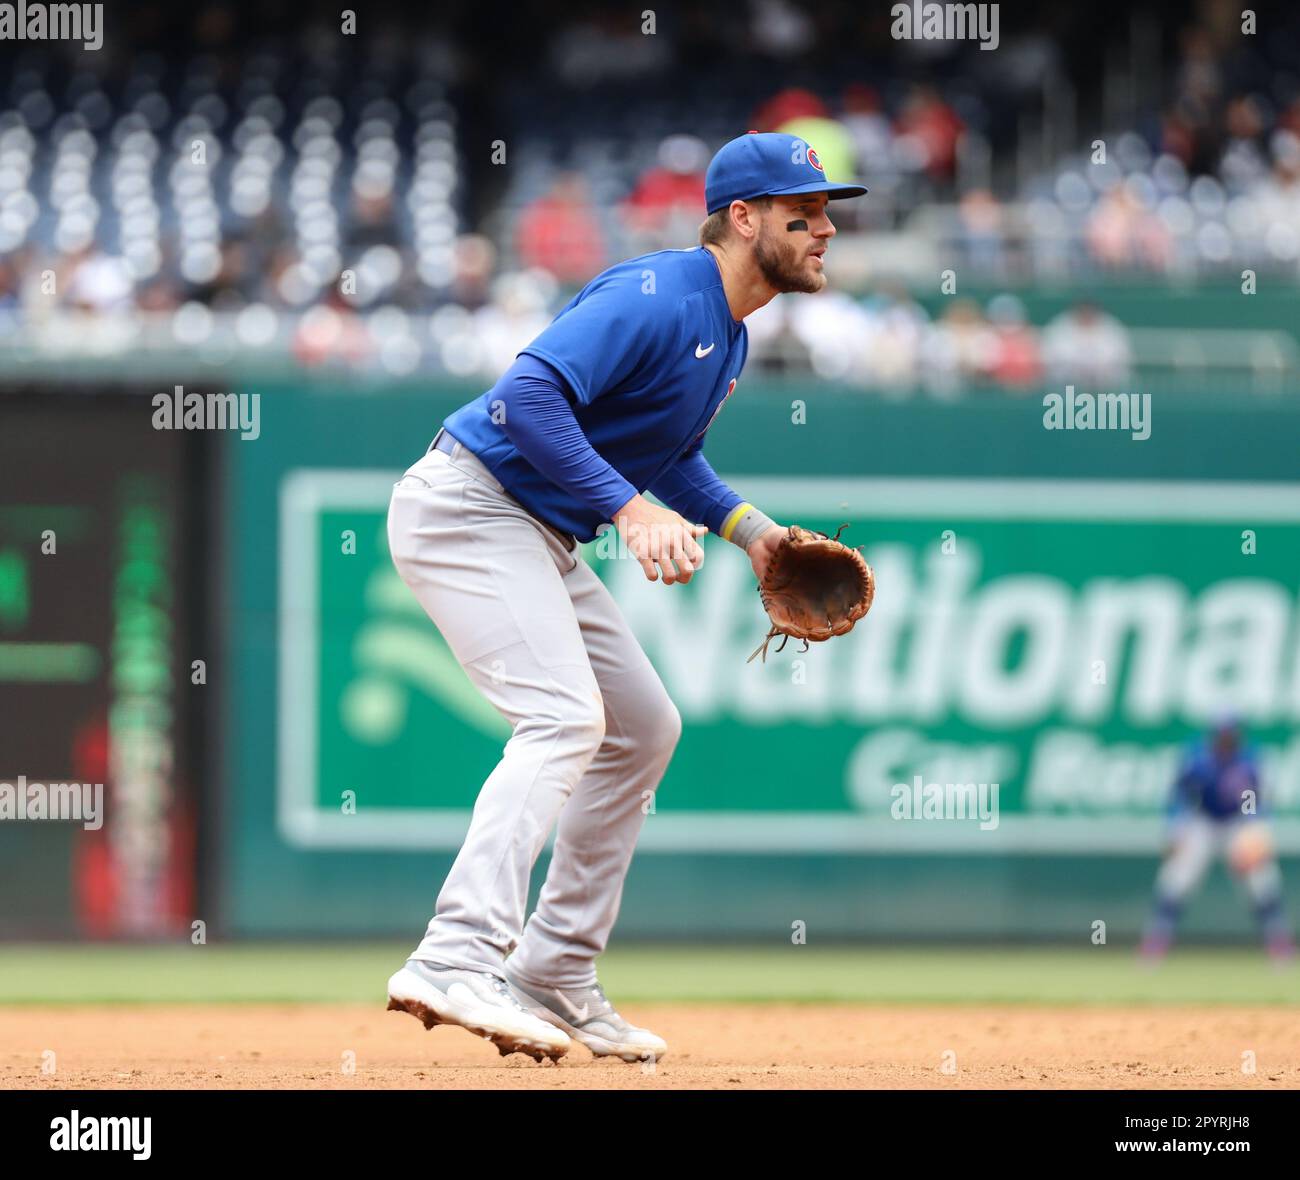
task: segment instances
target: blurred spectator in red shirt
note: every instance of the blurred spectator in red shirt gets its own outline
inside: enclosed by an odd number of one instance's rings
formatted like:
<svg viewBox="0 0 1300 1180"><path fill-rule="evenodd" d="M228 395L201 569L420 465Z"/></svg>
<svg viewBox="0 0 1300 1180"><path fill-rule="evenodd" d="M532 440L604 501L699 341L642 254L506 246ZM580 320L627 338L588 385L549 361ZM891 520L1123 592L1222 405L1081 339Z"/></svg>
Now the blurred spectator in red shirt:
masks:
<svg viewBox="0 0 1300 1180"><path fill-rule="evenodd" d="M1277 129L1290 131L1300 137L1300 97L1296 97L1277 118Z"/></svg>
<svg viewBox="0 0 1300 1180"><path fill-rule="evenodd" d="M584 181L577 174L564 174L556 182L548 194L539 198L524 210L518 225L516 240L517 250L524 267L538 267L549 272L562 282L584 284L605 266L606 250L596 214L588 198Z"/></svg>
<svg viewBox="0 0 1300 1180"><path fill-rule="evenodd" d="M1129 268L1142 265L1158 270L1165 270L1172 261L1173 244L1167 227L1138 193L1135 187L1126 183L1117 185L1104 194L1088 218L1085 234L1090 254L1099 262L1108 267Z"/></svg>
<svg viewBox="0 0 1300 1180"><path fill-rule="evenodd" d="M1033 328L1027 323L1024 305L1015 295L1001 294L989 301L986 314L994 336L990 374L994 382L1012 389L1021 390L1038 384L1041 380L1043 369L1037 337Z"/></svg>
<svg viewBox="0 0 1300 1180"><path fill-rule="evenodd" d="M686 216L698 224L705 216L705 173L710 157L707 146L695 136L677 133L662 140L657 153L657 165L643 174L622 206L624 219L630 231L653 233L662 231L677 213Z"/></svg>
<svg viewBox="0 0 1300 1180"><path fill-rule="evenodd" d="M896 135L913 139L922 150L925 171L936 180L950 179L954 176L957 145L964 130L964 124L953 109L943 100L934 88L926 85L918 85L912 89L895 124Z"/></svg>
<svg viewBox="0 0 1300 1180"><path fill-rule="evenodd" d="M829 111L824 101L811 91L796 87L790 87L779 92L765 102L754 114L751 121L752 128L761 132L774 131L783 124L796 119L829 117Z"/></svg>
<svg viewBox="0 0 1300 1180"><path fill-rule="evenodd" d="M1218 170L1228 187L1246 188L1260 180L1268 172L1268 163L1261 144L1266 122L1259 100L1253 95L1240 95L1229 101L1224 114L1227 138Z"/></svg>

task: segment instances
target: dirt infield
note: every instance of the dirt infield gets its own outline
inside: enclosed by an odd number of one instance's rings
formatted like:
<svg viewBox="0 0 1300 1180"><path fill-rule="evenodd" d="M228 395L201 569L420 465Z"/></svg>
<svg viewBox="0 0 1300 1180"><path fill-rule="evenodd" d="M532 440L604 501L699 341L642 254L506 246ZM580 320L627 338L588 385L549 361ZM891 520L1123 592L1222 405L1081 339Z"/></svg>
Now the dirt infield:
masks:
<svg viewBox="0 0 1300 1180"><path fill-rule="evenodd" d="M385 1012L382 1005L218 1006L0 1007L0 1086L7 1088L541 1088L743 1089L748 1088L1300 1088L1300 1024L1293 1009L1196 1007L1149 1009L870 1007L854 1005L640 1005L627 1014L667 1038L672 1053L653 1068L594 1059L577 1045L559 1066L535 1064L518 1055L502 1060L491 1046L456 1028L425 1031L407 1015ZM1255 1053L1256 1072L1243 1072L1246 1051ZM954 1054L956 1072L943 1072L946 1052ZM41 1072L51 1050L54 1073Z"/></svg>

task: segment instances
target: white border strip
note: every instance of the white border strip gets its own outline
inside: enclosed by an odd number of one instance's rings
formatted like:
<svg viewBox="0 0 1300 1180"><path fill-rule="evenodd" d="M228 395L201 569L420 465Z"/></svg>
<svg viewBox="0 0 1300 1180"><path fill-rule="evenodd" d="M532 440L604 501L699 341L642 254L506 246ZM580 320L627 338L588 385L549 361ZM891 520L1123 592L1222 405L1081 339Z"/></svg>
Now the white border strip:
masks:
<svg viewBox="0 0 1300 1180"><path fill-rule="evenodd" d="M784 512L835 516L838 511L856 513L861 520L922 518L961 519L1190 521L1195 523L1273 521L1300 522L1300 485L1279 483L1126 481L1094 480L851 478L819 477L737 479L754 501L779 507Z"/></svg>
<svg viewBox="0 0 1300 1180"><path fill-rule="evenodd" d="M277 814L280 831L289 843L305 847L346 846L339 838L357 817L326 813L318 806L314 790L318 769L319 670L317 577L319 557L316 521L321 509L361 506L381 507L387 504L395 481L388 472L301 469L290 472L282 481L279 513L278 724ZM388 826L399 813L390 808Z"/></svg>
<svg viewBox="0 0 1300 1180"><path fill-rule="evenodd" d="M280 832L289 844L310 848L459 850L471 818L470 808L371 809L356 816L324 811L316 804L318 696L317 514L331 508L386 509L395 480L393 472L378 470L295 469L283 478L280 497L279 647L277 818ZM849 515L858 520L938 518L955 522L974 519L1228 522L1245 527L1264 521L1300 522L1300 484L986 479L879 479L820 477L738 479L753 501L786 514ZM842 813L777 812L760 814L727 811L650 815L637 844L644 851L760 853L1031 853L1150 855L1158 850L1162 823L1152 818L1011 815L996 830L982 831L975 822L901 821ZM1279 851L1300 854L1300 818L1274 822Z"/></svg>

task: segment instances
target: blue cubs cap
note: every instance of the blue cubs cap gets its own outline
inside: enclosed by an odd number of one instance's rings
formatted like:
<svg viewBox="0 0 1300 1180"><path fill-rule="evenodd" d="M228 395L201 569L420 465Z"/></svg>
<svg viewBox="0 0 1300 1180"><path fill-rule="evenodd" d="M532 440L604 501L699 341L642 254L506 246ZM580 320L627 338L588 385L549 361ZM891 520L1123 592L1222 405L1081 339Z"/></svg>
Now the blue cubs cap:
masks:
<svg viewBox="0 0 1300 1180"><path fill-rule="evenodd" d="M826 192L830 200L862 195L868 191L864 186L835 183L828 178L814 148L800 138L784 134L751 132L726 143L713 158L706 173L706 206L709 214L726 207L734 200L749 200L760 196Z"/></svg>

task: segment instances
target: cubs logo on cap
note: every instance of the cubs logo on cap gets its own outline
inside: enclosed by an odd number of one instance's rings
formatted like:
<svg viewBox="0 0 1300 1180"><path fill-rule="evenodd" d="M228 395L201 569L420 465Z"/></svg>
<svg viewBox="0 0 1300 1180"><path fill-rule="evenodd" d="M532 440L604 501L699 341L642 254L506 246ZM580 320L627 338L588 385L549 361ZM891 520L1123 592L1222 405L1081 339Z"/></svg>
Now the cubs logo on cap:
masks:
<svg viewBox="0 0 1300 1180"><path fill-rule="evenodd" d="M837 184L828 178L814 148L803 139L785 134L749 132L725 144L713 158L706 175L706 206L710 215L735 200L748 200L762 196L825 192L831 200L863 195L868 189L856 184Z"/></svg>

